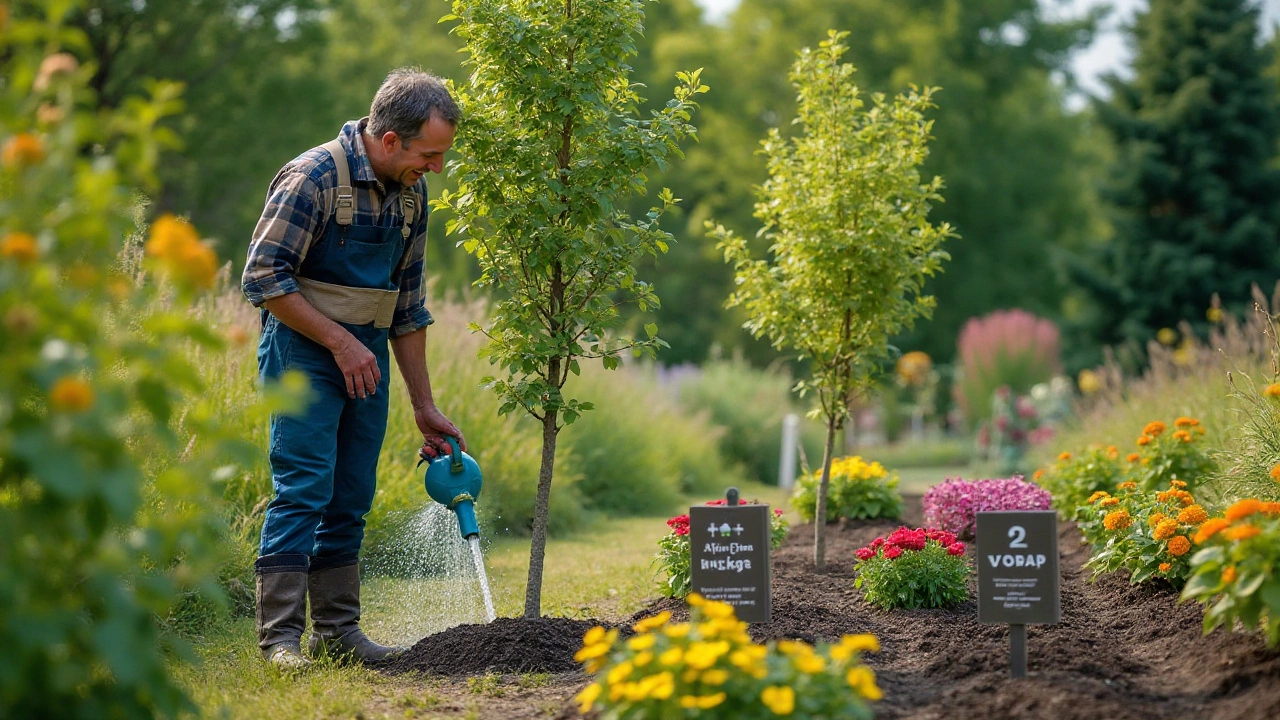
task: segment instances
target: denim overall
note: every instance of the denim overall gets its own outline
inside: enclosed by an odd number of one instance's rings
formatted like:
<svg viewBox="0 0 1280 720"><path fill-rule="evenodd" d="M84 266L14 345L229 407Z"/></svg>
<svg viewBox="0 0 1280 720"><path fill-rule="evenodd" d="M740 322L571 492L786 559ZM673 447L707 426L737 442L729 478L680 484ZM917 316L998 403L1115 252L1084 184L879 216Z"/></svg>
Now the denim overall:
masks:
<svg viewBox="0 0 1280 720"><path fill-rule="evenodd" d="M388 328L377 328L373 322L360 325L339 323L374 354L382 376L375 393L363 399L348 397L345 379L330 350L294 331L264 310L264 324L258 350L259 372L264 383L277 379L287 371L302 371L310 381L310 402L302 414L276 414L270 424L270 458L275 496L268 507L261 537L259 569L318 571L356 562L362 542L366 519L374 498L376 470L387 424L389 368ZM297 273L297 277L346 287L396 290L399 285L398 268L408 240L403 224L387 227L354 224L348 215L346 226L332 217L322 237L312 244Z"/></svg>

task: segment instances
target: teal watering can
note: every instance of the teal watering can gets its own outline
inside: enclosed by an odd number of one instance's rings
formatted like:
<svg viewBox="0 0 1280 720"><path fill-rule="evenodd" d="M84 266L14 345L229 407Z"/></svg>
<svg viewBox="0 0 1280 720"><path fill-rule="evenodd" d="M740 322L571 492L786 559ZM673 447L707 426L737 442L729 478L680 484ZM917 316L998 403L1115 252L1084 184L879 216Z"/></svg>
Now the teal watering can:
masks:
<svg viewBox="0 0 1280 720"><path fill-rule="evenodd" d="M446 437L452 451L448 454L442 454L429 460L424 476L425 489L431 498L453 511L457 517L462 538L479 537L479 531L474 504L480 493L482 484L482 475L477 463L471 456L461 450L455 437Z"/></svg>

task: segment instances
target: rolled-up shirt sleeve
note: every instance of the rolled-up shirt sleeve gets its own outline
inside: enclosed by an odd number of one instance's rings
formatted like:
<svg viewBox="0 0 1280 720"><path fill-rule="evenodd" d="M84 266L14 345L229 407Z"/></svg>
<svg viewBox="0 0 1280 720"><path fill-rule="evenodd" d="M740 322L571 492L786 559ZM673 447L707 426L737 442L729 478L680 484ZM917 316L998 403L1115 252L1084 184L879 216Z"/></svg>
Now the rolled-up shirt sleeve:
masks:
<svg viewBox="0 0 1280 720"><path fill-rule="evenodd" d="M286 168L282 170L272 182L265 207L252 236L242 277L242 292L254 306L260 306L266 301L299 290L295 275L310 244L323 225L322 193L317 185L307 174Z"/></svg>
<svg viewBox="0 0 1280 720"><path fill-rule="evenodd" d="M424 258L427 234L427 214L424 210L415 220L410 243L401 261L400 272L399 294L390 332L391 337L398 337L423 328L433 323L434 319L425 307L426 291L424 274L425 266ZM425 192L418 194L420 198L425 197Z"/></svg>

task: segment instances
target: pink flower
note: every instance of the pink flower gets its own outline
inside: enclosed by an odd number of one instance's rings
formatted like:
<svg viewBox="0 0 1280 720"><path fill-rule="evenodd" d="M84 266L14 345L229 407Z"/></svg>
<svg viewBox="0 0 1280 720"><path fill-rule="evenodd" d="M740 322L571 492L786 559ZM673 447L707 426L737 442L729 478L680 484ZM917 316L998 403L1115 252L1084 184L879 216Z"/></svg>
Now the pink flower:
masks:
<svg viewBox="0 0 1280 720"><path fill-rule="evenodd" d="M961 542L956 542L947 546L947 554L954 556L960 556L964 554L966 549L965 544Z"/></svg>
<svg viewBox="0 0 1280 720"><path fill-rule="evenodd" d="M780 516L784 514L784 510L775 508L773 513L777 516Z"/></svg>
<svg viewBox="0 0 1280 720"><path fill-rule="evenodd" d="M895 559L901 555L903 551L899 546L889 546L884 549L883 556L888 559Z"/></svg>
<svg viewBox="0 0 1280 720"><path fill-rule="evenodd" d="M950 478L926 492L922 502L927 524L963 536L973 534L977 513L983 511L1018 510L1044 510L1050 508L1051 494L1032 483L1023 481L1021 475L1006 479L994 479L967 481L957 478Z"/></svg>
<svg viewBox="0 0 1280 720"><path fill-rule="evenodd" d="M869 547L859 548L855 553L856 559L863 561L868 560L876 555L876 551Z"/></svg>

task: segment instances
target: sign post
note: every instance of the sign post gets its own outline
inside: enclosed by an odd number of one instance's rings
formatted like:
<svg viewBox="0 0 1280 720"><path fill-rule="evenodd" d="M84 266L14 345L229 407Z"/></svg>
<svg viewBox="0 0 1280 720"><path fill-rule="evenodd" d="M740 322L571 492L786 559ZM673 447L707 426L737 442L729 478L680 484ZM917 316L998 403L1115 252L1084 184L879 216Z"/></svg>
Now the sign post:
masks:
<svg viewBox="0 0 1280 720"><path fill-rule="evenodd" d="M739 619L747 622L764 623L771 620L770 509L766 504L739 505L739 493L735 487L727 490L727 504L722 506L704 505L690 507L691 589L707 599L721 601L733 606Z"/></svg>
<svg viewBox="0 0 1280 720"><path fill-rule="evenodd" d="M976 525L978 568L979 621L983 623L1008 624L1010 632L1010 675L1015 678L1025 677L1027 669L1027 645L1026 624L1057 624L1061 618L1056 516L1054 511L1017 511L1013 512L978 512Z"/></svg>

